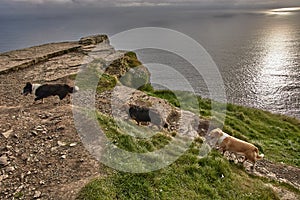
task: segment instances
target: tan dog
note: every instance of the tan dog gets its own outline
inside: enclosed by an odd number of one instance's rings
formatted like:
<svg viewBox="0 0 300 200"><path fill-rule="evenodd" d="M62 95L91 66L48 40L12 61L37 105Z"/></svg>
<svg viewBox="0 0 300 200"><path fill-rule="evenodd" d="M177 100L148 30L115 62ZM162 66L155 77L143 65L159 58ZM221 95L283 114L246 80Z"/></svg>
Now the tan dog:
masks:
<svg viewBox="0 0 300 200"><path fill-rule="evenodd" d="M209 134L209 138L211 141L215 141L215 146L219 146L220 149L223 153L223 155L226 151L238 154L244 155L245 157L244 161L248 160L253 163L252 169L254 169L255 164L257 160L261 159L265 156L263 154L259 155L259 152L257 147L252 144L249 143L233 137L227 134L220 129L219 128L212 130Z"/></svg>

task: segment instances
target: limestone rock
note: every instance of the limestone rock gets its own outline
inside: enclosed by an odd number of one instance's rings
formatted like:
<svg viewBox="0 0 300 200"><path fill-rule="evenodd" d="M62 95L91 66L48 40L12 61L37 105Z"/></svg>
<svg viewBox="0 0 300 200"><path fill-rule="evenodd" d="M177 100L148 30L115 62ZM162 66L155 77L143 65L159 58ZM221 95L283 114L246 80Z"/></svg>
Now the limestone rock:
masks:
<svg viewBox="0 0 300 200"><path fill-rule="evenodd" d="M3 155L0 157L0 166L7 166L8 164L8 160L7 156Z"/></svg>
<svg viewBox="0 0 300 200"><path fill-rule="evenodd" d="M41 197L42 193L39 191L35 191L33 198L36 199Z"/></svg>
<svg viewBox="0 0 300 200"><path fill-rule="evenodd" d="M10 138L9 137L13 132L12 128L11 130L9 130L1 134L6 138Z"/></svg>
<svg viewBox="0 0 300 200"><path fill-rule="evenodd" d="M93 45L98 44L104 42L109 42L108 37L107 35L94 35L92 36L84 37L80 39L79 44L86 45Z"/></svg>

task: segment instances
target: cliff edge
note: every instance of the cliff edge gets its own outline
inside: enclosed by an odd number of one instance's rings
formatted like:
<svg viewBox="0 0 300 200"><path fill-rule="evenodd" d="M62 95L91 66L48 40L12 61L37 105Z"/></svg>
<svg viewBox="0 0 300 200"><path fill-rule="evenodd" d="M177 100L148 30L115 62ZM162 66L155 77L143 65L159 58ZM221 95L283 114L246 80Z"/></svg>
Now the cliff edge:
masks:
<svg viewBox="0 0 300 200"><path fill-rule="evenodd" d="M169 125L169 132L178 131L178 123L184 124L181 128L183 134L194 139L206 133L208 126L208 121L189 111L182 111L167 101L157 97L150 96L141 91L133 89L149 82L150 74L133 52L116 51L110 44L107 35L97 35L82 38L78 41L55 43L47 44L8 52L0 54L0 180L0 199L74 199L81 188L92 179L101 176L107 176L105 169L86 149L82 143L74 124L72 108L69 97L60 102L56 96L45 99L45 103L33 103L33 95L21 96L21 91L26 82L43 83L67 83L73 86L77 74L81 67L88 65L89 61L87 58L96 55L97 66L105 66L103 72L104 76L100 80L97 87L96 102L96 107L99 112L109 118L113 115L111 99L112 95L112 88L116 88L113 95L117 106L130 104L142 106L147 105L161 111L160 115ZM287 183L298 189L300 188L299 168L275 163L268 161L262 161L258 166L256 175L262 176ZM283 199L297 199L296 194L274 187ZM113 113L122 120L126 119L125 113ZM133 94L126 102L122 101L125 93ZM135 80L133 74L138 74L138 81Z"/></svg>

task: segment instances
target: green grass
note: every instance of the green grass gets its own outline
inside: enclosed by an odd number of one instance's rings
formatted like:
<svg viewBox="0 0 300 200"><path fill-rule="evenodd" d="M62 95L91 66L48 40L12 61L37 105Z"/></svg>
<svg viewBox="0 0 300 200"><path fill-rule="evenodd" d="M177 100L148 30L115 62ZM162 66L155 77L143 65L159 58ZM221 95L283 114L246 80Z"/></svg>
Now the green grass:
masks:
<svg viewBox="0 0 300 200"><path fill-rule="evenodd" d="M266 183L273 183L265 179L257 178L247 174L242 166L228 162L219 152L213 150L208 156L201 159L198 156L202 140L198 138L194 142L189 150L185 153L176 161L170 165L162 169L153 172L136 174L117 171L106 166L102 166L105 170L106 174L102 177L94 180L85 186L78 195L77 199L86 199L90 200L103 199L179 199L261 199L279 199L273 191ZM140 137L136 135L141 131L148 135L146 130L142 127L136 127L131 122L127 123L120 120L115 120L102 114L98 114L98 120L107 137L116 145L120 148L133 152L143 152L154 151L164 147L172 138L172 134L166 133L159 133L146 138ZM127 131L130 135L124 133L123 129ZM137 137L130 136L134 135Z"/></svg>
<svg viewBox="0 0 300 200"><path fill-rule="evenodd" d="M122 74L122 77L119 77L119 81L125 86L137 89L146 85L149 85L150 79L150 75L148 70L142 64L138 59L136 54L133 52L129 52L125 53L121 63L127 68L126 73ZM120 64L118 62L111 64L118 68Z"/></svg>
<svg viewBox="0 0 300 200"><path fill-rule="evenodd" d="M137 126L134 122L130 121L126 123L121 120L114 120L107 116L103 115L99 113L98 116L98 121L100 122L102 130L109 130L106 133L107 138L114 144L120 148L131 152L144 153L153 151L162 147L166 144L171 140L171 133L165 132L154 132L147 128L142 126Z"/></svg>
<svg viewBox="0 0 300 200"><path fill-rule="evenodd" d="M149 85L150 75L148 71L137 58L136 54L133 52L126 52L124 56L114 61L107 66L105 61L101 59L95 59L84 68L83 67L79 74L74 74L67 76L71 80L75 80L78 87L84 90L87 89L96 89L98 93L113 89L117 85L118 81L122 84L126 86L134 88L145 87ZM97 84L97 88L93 88L96 86Z"/></svg>
<svg viewBox="0 0 300 200"><path fill-rule="evenodd" d="M271 113L267 111L230 104L228 104L227 107L226 116L223 130L233 136L252 143L256 145L265 155L267 159L277 162L281 162L300 167L300 161L299 153L300 145L300 120L290 117ZM150 90L146 90L147 94L165 99L175 106L179 107L185 110L189 110L195 113L205 117L211 116L211 100L200 98L202 97L197 97L198 104L190 100L194 98L189 92L175 92L164 90L158 91ZM220 110L225 106L221 104L215 103L215 105L220 106Z"/></svg>
<svg viewBox="0 0 300 200"><path fill-rule="evenodd" d="M225 123L224 130L225 131L234 136L251 142L255 144L265 155L267 159L272 160L278 162L283 162L291 165L300 166L300 159L299 155L300 143L300 123L297 119L281 115L271 113L266 111L229 104L227 107L227 114Z"/></svg>
<svg viewBox="0 0 300 200"><path fill-rule="evenodd" d="M106 74L102 74L102 75L99 80L97 87L97 92L100 93L108 90L112 90L117 84L117 78L113 76Z"/></svg>
<svg viewBox="0 0 300 200"><path fill-rule="evenodd" d="M192 148L182 156L174 163L169 166L157 171L146 173L137 174L121 172L105 167L109 175L102 177L91 182L82 189L77 198L89 200L104 199L169 199L171 200L192 199L278 199L277 195L261 180L252 178L244 172L244 170L237 166L228 162L218 152L214 151L206 158L201 159L197 158L198 152L197 144L194 144Z"/></svg>
<svg viewBox="0 0 300 200"><path fill-rule="evenodd" d="M124 56L127 60L128 64L130 68L134 68L142 65L143 64L139 61L135 52L128 52L124 54Z"/></svg>
<svg viewBox="0 0 300 200"><path fill-rule="evenodd" d="M103 176L87 184L79 193L77 199L102 199L207 199L279 199L268 184L284 187L298 194L299 190L289 188L282 184L263 178L255 177L246 173L242 166L231 163L213 149L207 157L200 159L198 155L202 140L197 137L190 149L169 166L153 172L136 174L117 171L102 165ZM188 92L174 92L166 90L155 91L149 83L138 88L149 95L165 99L175 106L210 119L212 114L211 109L212 105L219 111L226 111L226 115L223 130L236 137L255 144L265 155L266 159L278 162L282 162L299 167L300 131L300 120L289 117L270 113L266 111L230 104L226 105L198 97ZM121 120L111 118L102 114L98 114L97 118L108 139L115 145L124 150L141 153L152 152L162 148L172 140L176 133L160 132L151 132L147 128L135 126L133 121L125 122ZM134 53L129 52L126 56L129 60L130 66L135 67L141 64ZM103 88L112 88L116 83L109 74L101 83ZM214 121L220 122L221 112L214 115ZM132 81L129 76L124 79L125 83ZM102 92L99 88L98 92Z"/></svg>

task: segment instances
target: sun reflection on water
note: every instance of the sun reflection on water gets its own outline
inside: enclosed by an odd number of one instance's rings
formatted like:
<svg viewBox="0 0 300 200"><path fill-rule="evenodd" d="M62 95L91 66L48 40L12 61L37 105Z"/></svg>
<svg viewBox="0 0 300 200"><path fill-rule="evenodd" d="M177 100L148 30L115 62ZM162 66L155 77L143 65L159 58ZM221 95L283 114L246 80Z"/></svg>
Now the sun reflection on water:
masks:
<svg viewBox="0 0 300 200"><path fill-rule="evenodd" d="M289 76L292 74L291 69L293 65L293 60L291 58L295 51L290 43L295 40L295 36L290 26L278 26L270 29L266 34L266 36L262 42L264 46L264 51L261 56L259 61L260 65L260 70L258 78L257 87L257 92L260 97L260 101L267 105L275 107L280 107L286 104L292 103L287 101L292 93L284 88L295 84ZM283 107L280 109L288 109Z"/></svg>
<svg viewBox="0 0 300 200"><path fill-rule="evenodd" d="M289 7L287 8L280 8L274 9L267 11L267 14L276 15L289 15L293 13L294 12L300 12L300 7Z"/></svg>
<svg viewBox="0 0 300 200"><path fill-rule="evenodd" d="M288 64L287 62L289 58L289 53L290 51L289 46L286 45L286 41L290 41L289 35L287 30L282 28L282 29L272 32L271 32L269 36L265 42L265 55L263 58L263 68L264 74L273 75L280 75L287 74L283 71L285 71L284 67Z"/></svg>

